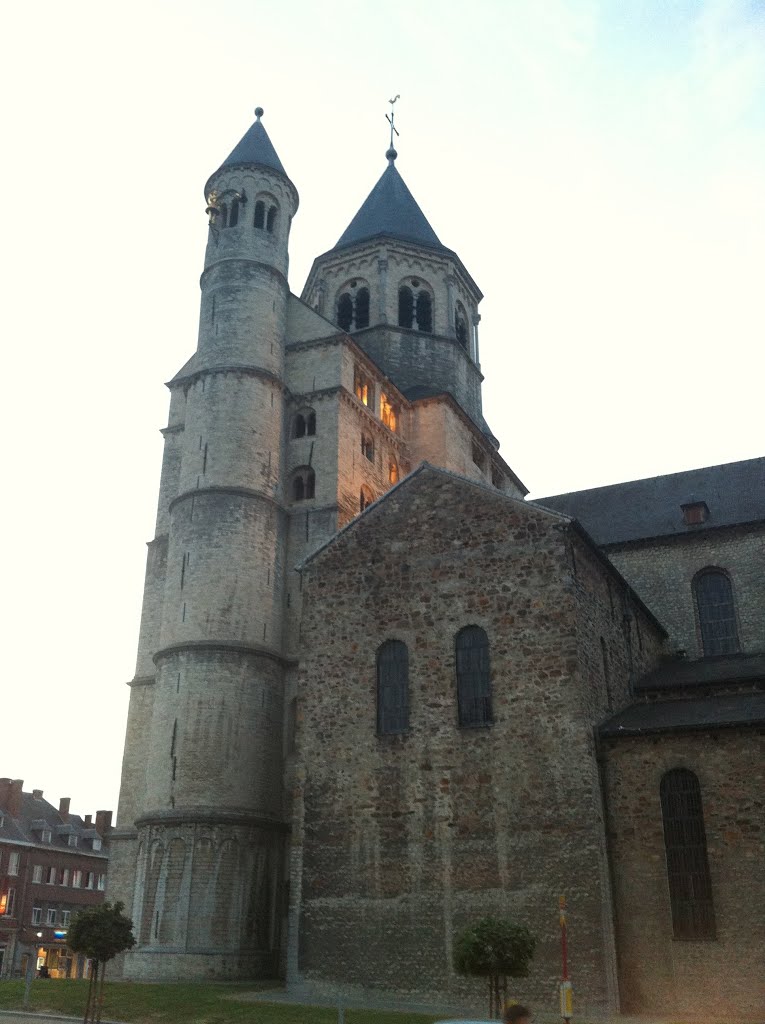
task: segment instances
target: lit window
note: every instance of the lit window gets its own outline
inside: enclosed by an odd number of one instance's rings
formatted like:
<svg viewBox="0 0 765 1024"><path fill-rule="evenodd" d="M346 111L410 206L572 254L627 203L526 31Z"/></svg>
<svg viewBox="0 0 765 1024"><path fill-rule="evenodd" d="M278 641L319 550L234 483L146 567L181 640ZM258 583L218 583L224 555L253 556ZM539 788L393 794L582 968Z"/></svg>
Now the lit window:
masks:
<svg viewBox="0 0 765 1024"><path fill-rule="evenodd" d="M33 907L31 921L32 925L37 925L41 924L42 918L42 908L38 907Z"/></svg>
<svg viewBox="0 0 765 1024"><path fill-rule="evenodd" d="M468 727L489 725L493 721L491 699L489 645L487 634L481 627L469 626L460 630L456 637L456 669L459 725Z"/></svg>
<svg viewBox="0 0 765 1024"><path fill-rule="evenodd" d="M0 915L13 916L15 907L15 888L8 888L0 892Z"/></svg>
<svg viewBox="0 0 765 1024"><path fill-rule="evenodd" d="M356 396L365 406L370 407L374 406L374 388L370 380L357 368L355 372L354 381L354 392Z"/></svg>
<svg viewBox="0 0 765 1024"><path fill-rule="evenodd" d="M395 640L389 640L381 645L377 653L377 728L380 735L405 732L409 726L408 661L408 650L405 643Z"/></svg>
<svg viewBox="0 0 765 1024"><path fill-rule="evenodd" d="M678 939L713 939L715 935L715 921L710 874L708 862L700 785L697 776L691 771L680 768L668 771L661 780L660 791L667 868L674 937Z"/></svg>
<svg viewBox="0 0 765 1024"><path fill-rule="evenodd" d="M380 416L384 425L394 432L397 430L398 416L398 410L396 406L391 403L385 393L381 393L380 398Z"/></svg>
<svg viewBox="0 0 765 1024"><path fill-rule="evenodd" d="M389 465L389 482L392 484L396 484L399 479L399 469L395 459L391 459Z"/></svg>
<svg viewBox="0 0 765 1024"><path fill-rule="evenodd" d="M11 852L9 855L7 874L11 876L16 876L19 874L20 854L17 852Z"/></svg>
<svg viewBox="0 0 765 1024"><path fill-rule="evenodd" d="M33 883L41 883L43 878L43 869L42 865L34 865L33 870L32 879Z"/></svg>
<svg viewBox="0 0 765 1024"><path fill-rule="evenodd" d="M55 925L56 921L56 914L57 912L55 908L48 908L46 914L46 923L49 927Z"/></svg>
<svg viewBox="0 0 765 1024"><path fill-rule="evenodd" d="M710 656L737 653L739 649L736 615L731 582L726 573L716 569L705 569L696 576L693 583L704 656Z"/></svg>

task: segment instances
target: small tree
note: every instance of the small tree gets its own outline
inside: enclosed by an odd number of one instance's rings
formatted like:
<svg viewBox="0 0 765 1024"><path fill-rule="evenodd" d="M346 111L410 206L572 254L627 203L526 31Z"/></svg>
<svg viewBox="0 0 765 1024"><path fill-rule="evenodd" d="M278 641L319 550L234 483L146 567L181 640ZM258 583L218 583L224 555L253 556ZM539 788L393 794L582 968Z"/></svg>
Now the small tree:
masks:
<svg viewBox="0 0 765 1024"><path fill-rule="evenodd" d="M489 987L489 1017L499 1016L501 1011L500 992L504 1000L507 997L507 977L524 977L528 975L530 962L534 953L536 941L526 926L514 924L508 920L487 916L464 930L458 937L455 943L453 957L454 966L458 974L488 978Z"/></svg>
<svg viewBox="0 0 765 1024"><path fill-rule="evenodd" d="M101 1016L106 963L120 953L130 949L136 944L132 931L132 921L122 914L125 905L120 902L112 904L108 902L86 909L77 915L67 933L67 944L74 952L83 954L93 961L83 1022L100 1022Z"/></svg>

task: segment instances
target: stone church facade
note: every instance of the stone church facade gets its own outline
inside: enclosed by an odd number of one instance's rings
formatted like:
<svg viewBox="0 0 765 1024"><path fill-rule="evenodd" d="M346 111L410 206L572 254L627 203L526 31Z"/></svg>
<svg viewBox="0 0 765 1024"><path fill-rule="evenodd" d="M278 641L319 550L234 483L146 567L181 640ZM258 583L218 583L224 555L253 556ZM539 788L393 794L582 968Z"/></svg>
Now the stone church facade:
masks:
<svg viewBox="0 0 765 1024"><path fill-rule="evenodd" d="M595 1010L758 1013L763 959L763 728L765 724L765 459L530 501L482 415L478 327L481 292L457 254L443 246L398 173L392 148L384 173L334 248L316 259L300 299L287 287L288 235L299 200L257 112L257 120L204 188L210 225L203 271L198 350L172 380L155 538L150 541L136 674L132 682L117 827L113 832L109 893L131 908L138 945L123 961L127 978L285 977L296 991L378 991L455 1006L475 1004L483 990L453 974L451 952L458 930L483 913L502 913L528 924L539 940L531 974L516 985L519 995L552 1009L559 975L557 895L568 897L573 971L579 1005Z"/></svg>

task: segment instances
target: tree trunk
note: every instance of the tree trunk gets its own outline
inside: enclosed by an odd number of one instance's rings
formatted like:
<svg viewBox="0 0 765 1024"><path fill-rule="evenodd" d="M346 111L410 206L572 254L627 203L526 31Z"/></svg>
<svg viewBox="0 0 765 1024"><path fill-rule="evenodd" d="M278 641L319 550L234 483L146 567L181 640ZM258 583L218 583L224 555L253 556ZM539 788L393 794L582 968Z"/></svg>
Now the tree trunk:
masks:
<svg viewBox="0 0 765 1024"><path fill-rule="evenodd" d="M89 981L87 1000L83 1020L84 1024L88 1024L94 1020L93 1013L95 999L96 987L98 976L98 961L93 960Z"/></svg>
<svg viewBox="0 0 765 1024"><path fill-rule="evenodd" d="M101 965L100 980L100 985L97 1003L95 1020L96 1024L100 1024L101 1020L104 997L104 989L106 969L106 961Z"/></svg>

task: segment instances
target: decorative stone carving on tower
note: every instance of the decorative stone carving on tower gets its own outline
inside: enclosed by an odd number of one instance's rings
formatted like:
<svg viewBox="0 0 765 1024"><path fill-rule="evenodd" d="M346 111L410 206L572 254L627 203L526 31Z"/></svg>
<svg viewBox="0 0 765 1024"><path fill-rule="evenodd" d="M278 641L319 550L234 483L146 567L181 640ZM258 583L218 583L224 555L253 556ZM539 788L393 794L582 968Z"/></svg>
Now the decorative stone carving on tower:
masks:
<svg viewBox="0 0 765 1024"><path fill-rule="evenodd" d="M202 277L198 351L169 384L172 396L155 539L150 546L137 674L133 687L124 763L112 891L131 907L138 945L124 963L127 977L272 976L277 969L286 831L281 770L284 669L282 625L286 522L283 476L285 327L289 294L287 241L299 199L263 126L259 107L254 124L205 186L210 231Z"/></svg>

